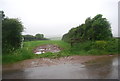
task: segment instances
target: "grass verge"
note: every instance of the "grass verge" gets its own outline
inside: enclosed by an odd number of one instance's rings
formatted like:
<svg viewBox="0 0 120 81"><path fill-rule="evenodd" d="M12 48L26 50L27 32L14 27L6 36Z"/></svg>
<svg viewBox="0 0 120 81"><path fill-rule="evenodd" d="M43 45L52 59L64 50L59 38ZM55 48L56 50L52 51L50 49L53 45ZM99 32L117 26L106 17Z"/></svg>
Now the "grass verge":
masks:
<svg viewBox="0 0 120 81"><path fill-rule="evenodd" d="M24 47L13 52L14 53L7 54L3 54L2 59L2 63L5 64L12 63L23 60L27 59L36 58L44 58L42 57L46 58L44 57L49 58L55 58L67 56L76 55L96 55L111 54L118 54L118 45L120 45L118 41L118 40L102 41L89 41L81 43L74 44L73 48L72 46L71 48L70 44L60 40L45 40L43 41L36 41L24 42ZM45 44L52 44L60 46L62 49L63 47L63 50L57 53L51 53L49 52L44 54L36 55L33 53L33 49L38 46L43 45Z"/></svg>

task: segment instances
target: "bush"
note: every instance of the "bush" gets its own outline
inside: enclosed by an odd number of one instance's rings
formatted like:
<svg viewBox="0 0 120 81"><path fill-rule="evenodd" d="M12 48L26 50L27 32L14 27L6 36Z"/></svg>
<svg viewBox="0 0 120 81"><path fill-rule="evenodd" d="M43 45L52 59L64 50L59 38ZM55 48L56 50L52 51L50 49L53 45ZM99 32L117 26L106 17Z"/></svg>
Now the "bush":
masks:
<svg viewBox="0 0 120 81"><path fill-rule="evenodd" d="M93 47L93 48L101 50L105 50L107 46L108 42L107 44L107 41L95 41Z"/></svg>
<svg viewBox="0 0 120 81"><path fill-rule="evenodd" d="M69 30L69 32L63 35L62 40L68 42L72 42L71 38L72 39L80 39L82 41L87 40L91 41L102 40L108 40L112 38L113 36L112 37L111 27L109 21L107 21L107 19L102 17L102 14L100 14L96 15L94 18L90 18L90 17L85 20L85 23L82 24Z"/></svg>
<svg viewBox="0 0 120 81"><path fill-rule="evenodd" d="M118 53L118 48L120 45L118 40L116 39L115 39L108 41L108 43L106 49L108 52L114 53Z"/></svg>
<svg viewBox="0 0 120 81"><path fill-rule="evenodd" d="M94 54L92 55L97 54L95 55L102 54L118 54L118 52L120 52L118 49L118 48L120 45L119 41L118 43L119 39L112 39L108 41L102 41L104 40L100 41L87 41L85 42L77 43L72 47L71 47L70 51L72 52L70 53L79 54L83 53L86 54Z"/></svg>
<svg viewBox="0 0 120 81"><path fill-rule="evenodd" d="M87 41L85 42L73 44L75 45L71 48L73 49L78 50L83 50L87 51L91 49L92 49L93 43L92 41Z"/></svg>
<svg viewBox="0 0 120 81"><path fill-rule="evenodd" d="M2 20L2 50L3 54L7 54L11 52L16 50L16 49L20 48L22 40L22 36L21 33L23 30L23 26L19 19L6 18Z"/></svg>

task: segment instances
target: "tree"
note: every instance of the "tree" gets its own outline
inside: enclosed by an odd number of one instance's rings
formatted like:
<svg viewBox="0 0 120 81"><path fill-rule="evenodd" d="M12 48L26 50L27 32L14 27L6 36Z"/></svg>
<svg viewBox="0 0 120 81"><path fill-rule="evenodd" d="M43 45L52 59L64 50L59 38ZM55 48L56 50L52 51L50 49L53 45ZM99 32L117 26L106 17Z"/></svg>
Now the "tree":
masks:
<svg viewBox="0 0 120 81"><path fill-rule="evenodd" d="M92 20L89 16L85 21L85 24L82 24L76 27L77 28L72 28L67 34L63 35L62 41L63 40L67 42L71 40L69 39L79 39L84 41L85 40L93 40L91 41L100 40L107 40L111 38L112 36L111 27L109 23L106 18L102 18L102 16L103 15L100 14L96 15Z"/></svg>
<svg viewBox="0 0 120 81"><path fill-rule="evenodd" d="M48 40L46 37L45 39L43 34L36 34L35 36L31 35L23 35L24 39L24 41L29 41L42 40Z"/></svg>
<svg viewBox="0 0 120 81"><path fill-rule="evenodd" d="M32 35L23 35L24 39L24 41L32 41L36 40L34 36Z"/></svg>
<svg viewBox="0 0 120 81"><path fill-rule="evenodd" d="M2 46L3 50L2 48L3 52L3 53L7 53L11 51L13 51L17 49L21 46L22 38L21 32L23 31L23 26L19 19L11 18L4 18L4 20L2 20Z"/></svg>
<svg viewBox="0 0 120 81"><path fill-rule="evenodd" d="M92 27L93 29L93 33L94 31L92 39L95 40L107 40L112 37L111 28L110 24L107 20L106 18L102 18L102 16L103 15L100 14L96 15L93 19Z"/></svg>
<svg viewBox="0 0 120 81"><path fill-rule="evenodd" d="M35 36L37 40L40 40L44 38L44 35L42 34L36 34Z"/></svg>

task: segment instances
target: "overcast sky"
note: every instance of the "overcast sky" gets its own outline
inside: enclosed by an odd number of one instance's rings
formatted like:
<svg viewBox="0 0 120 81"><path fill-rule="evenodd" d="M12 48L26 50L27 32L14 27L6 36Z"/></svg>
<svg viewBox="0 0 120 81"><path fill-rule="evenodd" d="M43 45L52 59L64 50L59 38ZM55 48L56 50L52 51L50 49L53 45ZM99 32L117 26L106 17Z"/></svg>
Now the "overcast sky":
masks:
<svg viewBox="0 0 120 81"><path fill-rule="evenodd" d="M116 36L118 35L118 1L120 0L0 0L0 9L4 11L5 15L9 17L10 18L20 18L23 24L26 29L24 30L23 34L30 34L34 35L37 33L41 33L45 35L45 37L57 36L61 36L66 33L73 27L75 27L83 23L87 17L91 17L92 19L95 15L99 14L103 14L103 17L106 17L111 24L113 35Z"/></svg>

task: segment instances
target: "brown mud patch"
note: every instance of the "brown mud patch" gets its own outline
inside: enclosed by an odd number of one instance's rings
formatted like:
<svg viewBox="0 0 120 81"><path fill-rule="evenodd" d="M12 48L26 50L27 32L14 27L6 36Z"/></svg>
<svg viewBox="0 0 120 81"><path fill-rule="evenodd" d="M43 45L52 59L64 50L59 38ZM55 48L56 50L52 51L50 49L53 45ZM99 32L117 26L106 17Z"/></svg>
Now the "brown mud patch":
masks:
<svg viewBox="0 0 120 81"><path fill-rule="evenodd" d="M63 49L59 47L59 46L51 44L45 44L47 45L42 45L35 48L33 51L35 54L42 54L48 52L53 52L51 53L59 52Z"/></svg>
<svg viewBox="0 0 120 81"><path fill-rule="evenodd" d="M84 64L90 61L97 59L104 58L102 59L113 57L116 55L103 55L101 56L71 56L58 58L54 59L46 58L32 59L21 61L13 64L9 64L3 65L3 71L10 70L15 70L29 68L37 67L48 66L62 64L77 63Z"/></svg>

